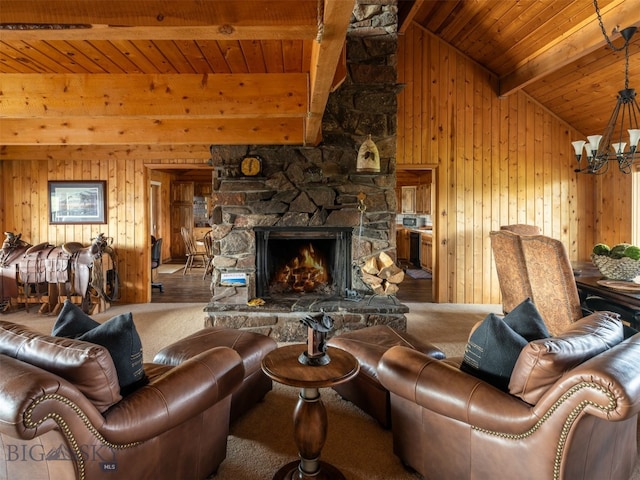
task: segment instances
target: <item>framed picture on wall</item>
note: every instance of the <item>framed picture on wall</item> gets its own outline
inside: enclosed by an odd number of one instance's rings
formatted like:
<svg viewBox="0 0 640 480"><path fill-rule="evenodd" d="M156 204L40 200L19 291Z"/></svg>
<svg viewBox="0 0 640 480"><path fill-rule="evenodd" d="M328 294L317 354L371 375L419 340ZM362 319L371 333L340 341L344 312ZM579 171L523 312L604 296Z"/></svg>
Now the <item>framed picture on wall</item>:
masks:
<svg viewBox="0 0 640 480"><path fill-rule="evenodd" d="M49 224L106 224L106 204L105 197L106 181L49 181Z"/></svg>

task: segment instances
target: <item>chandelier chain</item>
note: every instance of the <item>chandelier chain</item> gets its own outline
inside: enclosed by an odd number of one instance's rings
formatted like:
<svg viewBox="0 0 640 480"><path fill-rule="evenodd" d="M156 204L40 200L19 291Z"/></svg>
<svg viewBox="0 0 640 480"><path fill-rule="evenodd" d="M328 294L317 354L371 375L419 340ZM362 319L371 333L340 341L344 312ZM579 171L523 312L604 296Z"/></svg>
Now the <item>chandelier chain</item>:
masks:
<svg viewBox="0 0 640 480"><path fill-rule="evenodd" d="M603 22L600 10L598 5L597 0L593 1L598 20L601 30L606 41L610 48L614 51L619 51L623 50L626 46L626 41L625 45L619 48L615 47L611 40L607 34Z"/></svg>
<svg viewBox="0 0 640 480"><path fill-rule="evenodd" d="M607 34L602 18L600 10L598 5L597 0L593 0L594 5L600 27L604 37L607 43L611 49L615 52L625 50L625 89L629 89L628 71L629 67L628 48L628 42L626 39L623 46L618 48L613 44L610 38ZM618 29L614 29L615 32Z"/></svg>

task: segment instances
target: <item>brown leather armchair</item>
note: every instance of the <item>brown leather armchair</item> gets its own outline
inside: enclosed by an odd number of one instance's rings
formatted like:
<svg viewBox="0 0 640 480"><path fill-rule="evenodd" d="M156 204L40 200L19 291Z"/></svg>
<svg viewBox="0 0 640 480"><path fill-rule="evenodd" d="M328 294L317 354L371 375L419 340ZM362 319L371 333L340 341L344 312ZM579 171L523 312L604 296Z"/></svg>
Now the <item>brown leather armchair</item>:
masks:
<svg viewBox="0 0 640 480"><path fill-rule="evenodd" d="M4 462L0 462L0 475L10 479L69 478L88 479L101 478L172 479L204 479L214 472L225 458L232 392L243 382L244 370L241 356L231 348L219 347L206 350L174 366L147 363L144 368L149 382L123 398L120 394L116 371L108 351L101 346L76 340L42 335L10 322L0 322L0 441L3 445Z"/></svg>
<svg viewBox="0 0 640 480"><path fill-rule="evenodd" d="M533 405L460 370L452 361L435 359L415 350L399 346L390 348L380 360L377 373L381 384L390 391L394 451L402 461L428 479L557 479L629 479L637 458L637 427L640 404L640 333L566 371Z"/></svg>

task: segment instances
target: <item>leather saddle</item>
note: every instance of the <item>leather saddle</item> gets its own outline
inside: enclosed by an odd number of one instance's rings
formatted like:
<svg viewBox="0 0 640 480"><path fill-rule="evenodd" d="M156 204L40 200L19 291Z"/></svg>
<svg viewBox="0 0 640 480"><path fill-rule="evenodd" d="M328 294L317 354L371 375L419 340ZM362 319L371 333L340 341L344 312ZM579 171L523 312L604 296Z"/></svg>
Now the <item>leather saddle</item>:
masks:
<svg viewBox="0 0 640 480"><path fill-rule="evenodd" d="M29 247L25 252L19 263L18 268L21 281L25 284L36 284L47 282L46 273L46 266L45 261L55 247L47 242L42 243Z"/></svg>
<svg viewBox="0 0 640 480"><path fill-rule="evenodd" d="M0 301L9 298L14 298L18 296L17 269L20 260L31 245L20 239L21 234L15 235L11 232L5 232L6 238L0 250Z"/></svg>
<svg viewBox="0 0 640 480"><path fill-rule="evenodd" d="M96 248L94 242L88 247L84 247L81 243L75 242L67 242L60 247L72 258L73 284L73 289L77 294L85 295L88 289L91 279L91 269L93 266Z"/></svg>

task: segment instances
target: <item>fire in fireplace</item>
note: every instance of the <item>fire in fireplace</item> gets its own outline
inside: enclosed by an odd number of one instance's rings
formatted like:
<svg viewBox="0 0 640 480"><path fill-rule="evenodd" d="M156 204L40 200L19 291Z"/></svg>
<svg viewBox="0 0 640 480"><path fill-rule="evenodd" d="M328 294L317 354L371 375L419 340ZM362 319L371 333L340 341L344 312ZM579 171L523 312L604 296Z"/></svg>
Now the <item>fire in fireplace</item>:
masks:
<svg viewBox="0 0 640 480"><path fill-rule="evenodd" d="M276 272L273 281L270 285L272 292L284 293L292 291L299 293L309 293L323 290L329 286L330 278L325 259L319 247L314 245L313 241L306 242L298 249L293 258L281 266L276 266ZM286 247L285 251L290 250Z"/></svg>
<svg viewBox="0 0 640 480"><path fill-rule="evenodd" d="M325 297L344 297L347 288L351 288L351 240L352 228L348 227L254 227L256 238L256 293L258 297L268 297L307 294Z"/></svg>

